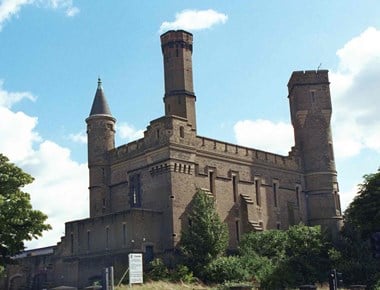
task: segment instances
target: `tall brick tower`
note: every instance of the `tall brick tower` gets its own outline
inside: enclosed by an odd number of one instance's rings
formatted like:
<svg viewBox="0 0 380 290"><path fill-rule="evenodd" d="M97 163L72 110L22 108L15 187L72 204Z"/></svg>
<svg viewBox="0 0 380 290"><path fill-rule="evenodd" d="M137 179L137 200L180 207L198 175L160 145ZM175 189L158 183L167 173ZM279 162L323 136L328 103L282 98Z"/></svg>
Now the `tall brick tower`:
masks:
<svg viewBox="0 0 380 290"><path fill-rule="evenodd" d="M320 224L323 228L328 229L333 239L336 238L342 223L342 218L338 190L337 173L334 158L332 137L330 124L331 120L332 109L328 75L328 70L321 70L317 71L293 72L288 84L289 98L291 114L291 118L294 129L295 139L295 149L301 160L304 173L305 184L303 189L306 195L307 201L308 221L310 225L315 225Z"/></svg>
<svg viewBox="0 0 380 290"><path fill-rule="evenodd" d="M115 147L115 142L114 138L115 132L115 124L116 120L112 115L105 97L100 79L98 79L98 85L94 99L89 117L86 120L87 125L88 147L89 186L90 196L90 217L98 216L104 214L109 210L110 202L108 187L108 167L106 153Z"/></svg>
<svg viewBox="0 0 380 290"><path fill-rule="evenodd" d="M194 130L196 130L195 97L193 86L192 61L193 41L193 37L191 33L181 30L175 31L171 30L161 35L161 46L163 55L164 67L165 91L164 101L165 105L165 115L167 116L174 115L186 118L192 126Z"/></svg>

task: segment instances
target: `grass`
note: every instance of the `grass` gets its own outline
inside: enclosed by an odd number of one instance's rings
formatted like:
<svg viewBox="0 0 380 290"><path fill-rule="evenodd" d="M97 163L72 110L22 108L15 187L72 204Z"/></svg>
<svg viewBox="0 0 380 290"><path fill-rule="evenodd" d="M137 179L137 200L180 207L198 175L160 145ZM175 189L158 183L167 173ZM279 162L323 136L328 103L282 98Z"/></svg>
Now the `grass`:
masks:
<svg viewBox="0 0 380 290"><path fill-rule="evenodd" d="M215 290L218 288L213 288L200 284L192 284L176 283L164 282L161 281L157 282L149 282L142 284L144 285L133 284L132 289L147 290L155 289L176 290L181 290L186 289L193 290L191 289L198 290ZM128 285L123 285L119 287L115 287L115 290L122 290L131 289Z"/></svg>

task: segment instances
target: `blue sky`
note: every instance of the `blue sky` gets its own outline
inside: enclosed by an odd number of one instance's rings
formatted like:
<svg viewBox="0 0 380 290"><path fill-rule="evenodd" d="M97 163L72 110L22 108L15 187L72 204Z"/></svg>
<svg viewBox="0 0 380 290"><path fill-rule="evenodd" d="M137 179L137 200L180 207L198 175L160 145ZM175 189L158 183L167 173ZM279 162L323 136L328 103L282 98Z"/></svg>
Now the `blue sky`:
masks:
<svg viewBox="0 0 380 290"><path fill-rule="evenodd" d="M139 138L150 121L163 115L163 69L159 35L169 29L186 29L194 34L193 68L195 92L197 96L197 128L200 135L286 155L293 143L287 96L287 83L293 70L329 69L333 106L333 128L334 144L342 204L344 209L352 199L364 174L376 171L380 164L380 116L377 112L380 104L380 1L363 0L359 1L252 1L146 1L4 0L0 0L0 151L36 178L35 182L26 188L31 195L33 206L47 213L54 228L41 239L27 243L29 247L47 246L58 242L64 231L64 222L88 216L88 182L85 119L88 115L96 89L98 75L102 78L104 88L112 113L117 119L117 145Z"/></svg>

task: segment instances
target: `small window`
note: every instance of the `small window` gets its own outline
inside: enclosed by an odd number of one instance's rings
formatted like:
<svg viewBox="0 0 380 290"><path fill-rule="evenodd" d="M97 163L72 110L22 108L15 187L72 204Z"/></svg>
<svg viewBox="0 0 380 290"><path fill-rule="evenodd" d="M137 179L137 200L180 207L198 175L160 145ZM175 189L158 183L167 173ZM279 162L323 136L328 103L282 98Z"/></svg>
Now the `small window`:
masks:
<svg viewBox="0 0 380 290"><path fill-rule="evenodd" d="M239 220L235 221L235 227L236 235L236 239L239 243L240 239L240 234L239 225L239 221L237 221Z"/></svg>
<svg viewBox="0 0 380 290"><path fill-rule="evenodd" d="M215 194L215 175L213 171L210 171L209 174L209 189L211 193Z"/></svg>
<svg viewBox="0 0 380 290"><path fill-rule="evenodd" d="M315 102L315 91L311 91L310 94L311 92L311 98L312 102Z"/></svg>
<svg viewBox="0 0 380 290"><path fill-rule="evenodd" d="M237 176L235 175L233 175L232 178L233 195L233 201L236 202L238 193L238 185Z"/></svg>
<svg viewBox="0 0 380 290"><path fill-rule="evenodd" d="M158 128L156 131L156 136L158 140L160 137L160 131Z"/></svg>
<svg viewBox="0 0 380 290"><path fill-rule="evenodd" d="M329 149L329 157L332 162L334 160L334 156L333 147L332 143L329 143L328 146L329 146L328 151Z"/></svg>
<svg viewBox="0 0 380 290"><path fill-rule="evenodd" d="M298 185L296 188L296 202L298 208L300 205L300 189Z"/></svg>
<svg viewBox="0 0 380 290"><path fill-rule="evenodd" d="M340 197L337 191L334 191L334 198L336 206L336 208L339 212L340 214L341 210L340 201Z"/></svg>
<svg viewBox="0 0 380 290"><path fill-rule="evenodd" d="M260 184L258 179L255 179L254 182L255 190L256 202L257 206L261 206L261 197L260 188Z"/></svg>
<svg viewBox="0 0 380 290"><path fill-rule="evenodd" d="M130 203L131 207L137 208L141 207L141 191L140 174L137 174L130 176L129 180L130 188L129 195L130 199Z"/></svg>
<svg viewBox="0 0 380 290"><path fill-rule="evenodd" d="M277 191L277 187L278 187L277 183L273 183L273 190L274 206L276 207L278 206L278 202Z"/></svg>
<svg viewBox="0 0 380 290"><path fill-rule="evenodd" d="M184 127L182 126L180 126L180 137L183 138L184 138Z"/></svg>
<svg viewBox="0 0 380 290"><path fill-rule="evenodd" d="M74 252L74 237L72 232L70 235L70 253L73 254Z"/></svg>
<svg viewBox="0 0 380 290"><path fill-rule="evenodd" d="M87 250L90 250L90 230L88 230L87 233Z"/></svg>

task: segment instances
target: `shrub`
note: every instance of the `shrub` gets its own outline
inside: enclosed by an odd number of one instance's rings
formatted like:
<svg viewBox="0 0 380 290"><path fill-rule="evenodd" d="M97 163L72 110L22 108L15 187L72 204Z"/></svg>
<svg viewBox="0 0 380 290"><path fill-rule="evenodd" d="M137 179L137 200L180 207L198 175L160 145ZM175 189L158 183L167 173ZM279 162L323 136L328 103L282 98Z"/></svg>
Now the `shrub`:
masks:
<svg viewBox="0 0 380 290"><path fill-rule="evenodd" d="M163 262L162 259L157 258L155 259L149 263L150 269L148 273L147 272L147 277L153 281L166 280L169 278L169 272L166 266Z"/></svg>
<svg viewBox="0 0 380 290"><path fill-rule="evenodd" d="M179 264L175 269L174 269L171 275L171 280L174 282L178 282L180 281L184 283L192 283L196 280L195 279L192 272L191 272L187 266Z"/></svg>
<svg viewBox="0 0 380 290"><path fill-rule="evenodd" d="M250 276L248 272L244 266L243 268L240 258L235 256L230 256L226 257L220 257L216 259L210 263L205 267L205 277L207 282L215 283L234 282L238 282L245 281L249 280Z"/></svg>

